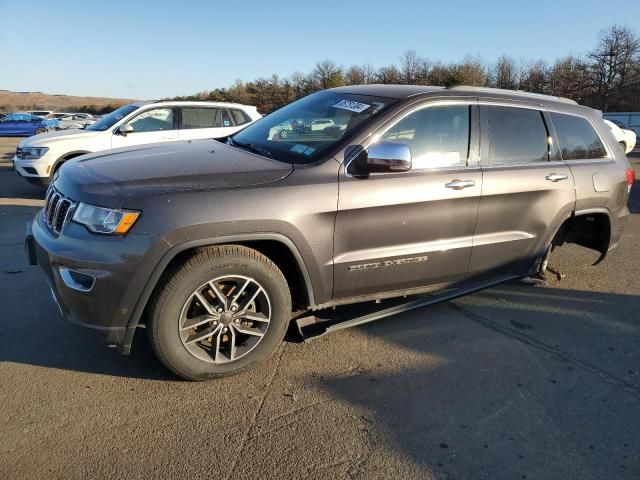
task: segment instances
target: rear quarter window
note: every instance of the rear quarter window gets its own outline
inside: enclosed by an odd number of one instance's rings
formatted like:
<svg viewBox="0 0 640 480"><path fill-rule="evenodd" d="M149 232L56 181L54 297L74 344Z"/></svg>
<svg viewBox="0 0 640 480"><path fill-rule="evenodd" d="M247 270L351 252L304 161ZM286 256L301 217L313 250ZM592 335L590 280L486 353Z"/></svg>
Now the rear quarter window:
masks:
<svg viewBox="0 0 640 480"><path fill-rule="evenodd" d="M239 109L231 109L231 113L233 117L236 126L237 125L242 125L250 122L251 120L247 114L243 111Z"/></svg>
<svg viewBox="0 0 640 480"><path fill-rule="evenodd" d="M550 114L558 139L559 147L563 160L572 160L595 159L603 158L607 157L607 152L600 138L589 121L582 117L571 115L556 113Z"/></svg>

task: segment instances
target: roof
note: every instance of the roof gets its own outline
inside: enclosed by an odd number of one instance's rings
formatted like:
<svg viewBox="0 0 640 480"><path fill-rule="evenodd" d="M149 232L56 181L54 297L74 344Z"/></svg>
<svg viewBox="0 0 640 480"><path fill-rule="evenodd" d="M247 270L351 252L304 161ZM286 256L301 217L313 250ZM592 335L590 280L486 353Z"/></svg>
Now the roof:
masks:
<svg viewBox="0 0 640 480"><path fill-rule="evenodd" d="M576 101L566 98L527 92L518 90L510 90L494 88L469 86L440 87L436 86L406 85L371 84L354 86L340 87L330 90L338 92L369 95L398 99L405 99L409 97L417 95L435 93L466 94L503 97L513 99L539 101L549 101L577 105Z"/></svg>
<svg viewBox="0 0 640 480"><path fill-rule="evenodd" d="M445 87L434 86L412 85L378 84L368 84L366 85L357 85L333 88L331 91L384 97L397 99L401 99L420 94L445 91Z"/></svg>
<svg viewBox="0 0 640 480"><path fill-rule="evenodd" d="M132 105L141 106L153 104L157 104L165 106L212 106L250 108L256 109L255 106L241 104L237 103L225 102L199 101L191 101L169 100L166 101L162 100L157 100L153 101L143 101L133 102Z"/></svg>

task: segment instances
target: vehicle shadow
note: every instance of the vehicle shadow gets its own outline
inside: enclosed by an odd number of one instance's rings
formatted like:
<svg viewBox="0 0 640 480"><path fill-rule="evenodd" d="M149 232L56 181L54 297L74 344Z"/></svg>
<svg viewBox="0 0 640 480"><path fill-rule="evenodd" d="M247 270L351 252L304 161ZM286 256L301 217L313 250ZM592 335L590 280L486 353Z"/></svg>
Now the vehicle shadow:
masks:
<svg viewBox="0 0 640 480"><path fill-rule="evenodd" d="M373 424L385 431L384 444L436 478L516 478L638 478L640 462L632 453L640 450L638 423L640 419L640 356L637 346L640 336L640 296L557 289L511 283L442 304L403 314L361 327L362 343L371 345L370 351L360 355L360 366L346 374L314 377L314 386L367 412L362 425Z"/></svg>

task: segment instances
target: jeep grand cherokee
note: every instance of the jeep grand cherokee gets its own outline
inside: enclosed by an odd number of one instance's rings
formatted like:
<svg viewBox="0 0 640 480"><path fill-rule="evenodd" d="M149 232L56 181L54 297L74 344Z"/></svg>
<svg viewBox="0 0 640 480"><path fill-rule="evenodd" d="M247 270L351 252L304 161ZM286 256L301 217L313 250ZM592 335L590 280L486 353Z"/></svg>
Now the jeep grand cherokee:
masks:
<svg viewBox="0 0 640 480"><path fill-rule="evenodd" d="M187 379L198 380L238 373L263 361L280 344L293 315L335 306L445 290L464 292L544 271L549 250L568 241L599 251L601 259L616 246L629 211L626 204L635 173L598 113L566 99L481 88L371 85L332 89L307 96L254 123L224 142L202 140L107 151L65 163L48 191L45 205L30 225L26 243L31 261L42 266L61 312L69 320L102 332L127 354L138 327L144 325L156 355L170 370ZM292 129L285 139L274 127L299 120L331 119L325 129Z"/></svg>

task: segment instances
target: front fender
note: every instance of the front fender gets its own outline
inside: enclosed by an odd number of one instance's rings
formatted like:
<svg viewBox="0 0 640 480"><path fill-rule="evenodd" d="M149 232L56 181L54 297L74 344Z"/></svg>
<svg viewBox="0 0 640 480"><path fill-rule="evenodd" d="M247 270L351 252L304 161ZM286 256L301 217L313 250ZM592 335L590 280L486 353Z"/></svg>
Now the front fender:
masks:
<svg viewBox="0 0 640 480"><path fill-rule="evenodd" d="M300 252L292 240L282 234L266 232L262 233L240 234L201 238L185 241L171 246L165 239L161 240L168 248L156 264L139 296L131 313L121 347L122 352L126 354L130 352L133 336L148 302L162 275L170 264L180 253L194 248L224 244L266 240L280 242L290 250L294 257L303 276L308 297L311 305L315 304L314 290L309 271Z"/></svg>

